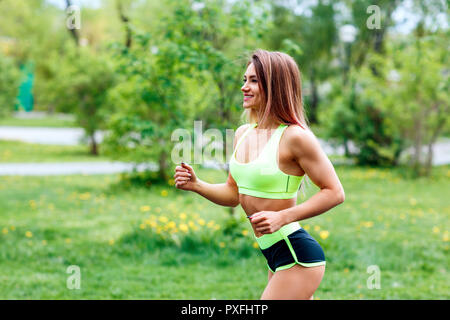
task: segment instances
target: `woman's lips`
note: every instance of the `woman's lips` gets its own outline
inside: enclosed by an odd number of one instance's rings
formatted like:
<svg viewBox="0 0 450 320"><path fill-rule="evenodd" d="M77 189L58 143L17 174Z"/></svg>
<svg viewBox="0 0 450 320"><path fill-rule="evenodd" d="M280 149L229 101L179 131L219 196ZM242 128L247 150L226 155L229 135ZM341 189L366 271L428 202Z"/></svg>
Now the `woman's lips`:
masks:
<svg viewBox="0 0 450 320"><path fill-rule="evenodd" d="M253 96L244 96L244 101L250 100Z"/></svg>

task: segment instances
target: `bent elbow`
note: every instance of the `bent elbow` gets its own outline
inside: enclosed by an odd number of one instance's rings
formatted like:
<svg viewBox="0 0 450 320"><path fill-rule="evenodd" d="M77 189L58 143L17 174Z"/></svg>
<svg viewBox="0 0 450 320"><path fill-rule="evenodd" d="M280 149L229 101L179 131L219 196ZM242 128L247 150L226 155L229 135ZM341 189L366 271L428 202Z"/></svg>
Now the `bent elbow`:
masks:
<svg viewBox="0 0 450 320"><path fill-rule="evenodd" d="M345 200L345 194L344 190L341 190L338 194L338 204L340 204L344 202Z"/></svg>

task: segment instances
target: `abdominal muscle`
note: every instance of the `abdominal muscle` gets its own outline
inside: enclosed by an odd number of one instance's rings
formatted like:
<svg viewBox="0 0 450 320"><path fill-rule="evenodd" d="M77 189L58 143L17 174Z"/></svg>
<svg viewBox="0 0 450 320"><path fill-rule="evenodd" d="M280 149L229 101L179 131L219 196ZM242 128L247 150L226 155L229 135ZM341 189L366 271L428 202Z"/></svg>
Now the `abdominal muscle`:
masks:
<svg viewBox="0 0 450 320"><path fill-rule="evenodd" d="M295 197L291 199L273 199L261 198L247 195L243 194L239 194L239 200L241 205L247 216L249 216L257 212L264 211L278 211L286 209L295 206L297 198ZM251 225L257 238L263 235L260 232L256 231L255 227L252 223Z"/></svg>

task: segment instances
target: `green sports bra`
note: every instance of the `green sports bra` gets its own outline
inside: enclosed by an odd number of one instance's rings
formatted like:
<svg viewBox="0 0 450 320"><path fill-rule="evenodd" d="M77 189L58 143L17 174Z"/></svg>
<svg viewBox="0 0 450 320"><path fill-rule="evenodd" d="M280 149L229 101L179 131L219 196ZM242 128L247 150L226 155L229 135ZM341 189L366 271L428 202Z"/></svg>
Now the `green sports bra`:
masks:
<svg viewBox="0 0 450 320"><path fill-rule="evenodd" d="M235 154L237 149L245 137L253 128L257 126L257 123L254 123L245 131L237 143L229 162L229 167L230 173L237 184L239 193L262 198L279 199L289 199L295 197L301 183L303 176L288 175L280 170L277 163L277 157L279 144L283 131L289 126L285 124L281 124L272 135L257 158L251 162L245 163L236 162Z"/></svg>

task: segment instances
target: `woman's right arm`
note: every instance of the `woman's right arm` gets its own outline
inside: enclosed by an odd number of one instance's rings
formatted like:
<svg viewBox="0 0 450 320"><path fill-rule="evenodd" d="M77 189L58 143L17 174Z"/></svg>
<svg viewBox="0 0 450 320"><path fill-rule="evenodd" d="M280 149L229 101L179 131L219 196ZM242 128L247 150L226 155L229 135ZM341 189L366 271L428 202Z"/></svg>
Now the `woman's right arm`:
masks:
<svg viewBox="0 0 450 320"><path fill-rule="evenodd" d="M197 178L191 166L184 163L182 165L176 167L176 174L174 175L175 181L175 186L180 189L185 190L193 191L207 199L215 203L224 206L235 207L240 204L237 184L229 173L227 181L222 184L211 184ZM236 143L244 130L246 129L247 125L243 125L236 130L233 145L233 151L236 146Z"/></svg>

